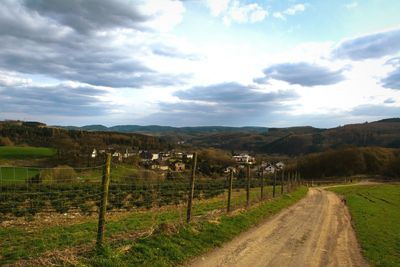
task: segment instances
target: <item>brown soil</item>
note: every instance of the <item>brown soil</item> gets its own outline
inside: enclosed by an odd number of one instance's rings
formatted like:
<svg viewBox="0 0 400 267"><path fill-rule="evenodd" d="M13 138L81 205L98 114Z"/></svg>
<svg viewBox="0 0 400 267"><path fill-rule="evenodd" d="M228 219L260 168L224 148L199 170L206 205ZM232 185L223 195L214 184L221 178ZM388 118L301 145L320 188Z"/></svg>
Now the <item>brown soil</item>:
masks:
<svg viewBox="0 0 400 267"><path fill-rule="evenodd" d="M319 188L312 188L304 199L293 206L283 211L261 225L240 235L222 247L189 262L187 266L248 266L252 267L265 266L369 266L363 258L352 227L349 212L342 200L333 193Z"/></svg>

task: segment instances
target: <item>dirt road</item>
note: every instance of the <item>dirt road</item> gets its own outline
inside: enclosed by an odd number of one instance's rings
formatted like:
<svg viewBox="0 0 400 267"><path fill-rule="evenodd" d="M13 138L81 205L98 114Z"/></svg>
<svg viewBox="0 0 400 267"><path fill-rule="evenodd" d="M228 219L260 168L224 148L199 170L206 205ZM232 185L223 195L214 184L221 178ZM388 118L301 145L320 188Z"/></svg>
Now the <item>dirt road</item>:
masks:
<svg viewBox="0 0 400 267"><path fill-rule="evenodd" d="M317 188L309 189L308 195L302 200L293 206L283 211L261 225L240 235L226 245L196 259L188 264L188 266L241 266L245 267L272 266L369 266L362 257L355 235L350 222L350 216L348 210L342 201L334 193Z"/></svg>

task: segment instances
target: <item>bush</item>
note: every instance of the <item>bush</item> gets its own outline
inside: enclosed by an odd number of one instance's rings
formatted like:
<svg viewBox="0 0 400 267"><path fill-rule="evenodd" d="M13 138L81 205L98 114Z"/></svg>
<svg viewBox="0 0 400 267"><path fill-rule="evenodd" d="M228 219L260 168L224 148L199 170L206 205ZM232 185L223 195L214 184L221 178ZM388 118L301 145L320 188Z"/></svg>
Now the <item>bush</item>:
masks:
<svg viewBox="0 0 400 267"><path fill-rule="evenodd" d="M14 146L14 143L7 137L0 136L0 146Z"/></svg>
<svg viewBox="0 0 400 267"><path fill-rule="evenodd" d="M54 182L59 183L71 183L76 182L77 179L77 175L75 171L72 167L66 165L62 165L56 167L52 169L46 169L41 171L40 174L40 180L44 183L50 183Z"/></svg>

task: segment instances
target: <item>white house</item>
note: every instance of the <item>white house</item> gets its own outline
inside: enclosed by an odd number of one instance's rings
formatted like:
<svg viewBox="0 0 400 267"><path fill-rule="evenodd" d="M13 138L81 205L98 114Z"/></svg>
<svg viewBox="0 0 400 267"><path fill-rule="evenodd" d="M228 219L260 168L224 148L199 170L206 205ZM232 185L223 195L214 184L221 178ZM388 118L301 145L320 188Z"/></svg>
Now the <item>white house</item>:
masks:
<svg viewBox="0 0 400 267"><path fill-rule="evenodd" d="M97 156L97 150L95 149L94 148L91 154L91 157L94 158L98 157Z"/></svg>
<svg viewBox="0 0 400 267"><path fill-rule="evenodd" d="M247 154L243 154L239 155L233 156L234 160L238 163L243 164L251 164L255 163L255 158Z"/></svg>
<svg viewBox="0 0 400 267"><path fill-rule="evenodd" d="M276 168L276 167L272 165L268 165L268 166L264 168L266 169L264 169L266 173L271 173L271 174L275 173L277 169Z"/></svg>
<svg viewBox="0 0 400 267"><path fill-rule="evenodd" d="M284 163L280 161L281 162L279 162L274 165L280 169L282 169L286 166L285 165Z"/></svg>

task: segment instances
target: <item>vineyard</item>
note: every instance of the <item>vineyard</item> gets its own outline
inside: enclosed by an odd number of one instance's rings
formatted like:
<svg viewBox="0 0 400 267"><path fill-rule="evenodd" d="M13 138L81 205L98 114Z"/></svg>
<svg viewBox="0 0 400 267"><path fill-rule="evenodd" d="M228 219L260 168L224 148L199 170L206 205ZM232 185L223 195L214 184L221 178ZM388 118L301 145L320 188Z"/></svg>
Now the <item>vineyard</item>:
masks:
<svg viewBox="0 0 400 267"><path fill-rule="evenodd" d="M47 253L78 247L83 251L89 251L94 248L103 192L102 181L102 169L106 166L99 166L86 169L72 168L40 169L16 167L0 167L0 264L11 263L39 257ZM137 171L127 166L113 164L110 174L110 182L107 193L108 200L106 208L105 244L121 243L125 238L137 238L145 234L150 234L159 227L166 224L178 226L186 223L188 204L191 193L191 173L174 173L165 179L137 179L134 175ZM232 174L216 179L200 177L194 181L194 186L191 213L193 221L209 220L226 212L229 198L230 213L247 207L252 204L267 200L293 190L296 184L293 176L275 177L275 187L273 177L259 177L253 172L249 172L246 178L239 178ZM81 174L86 174L91 171L90 179L78 179ZM281 179L291 182L280 183Z"/></svg>

